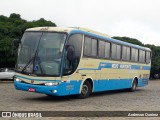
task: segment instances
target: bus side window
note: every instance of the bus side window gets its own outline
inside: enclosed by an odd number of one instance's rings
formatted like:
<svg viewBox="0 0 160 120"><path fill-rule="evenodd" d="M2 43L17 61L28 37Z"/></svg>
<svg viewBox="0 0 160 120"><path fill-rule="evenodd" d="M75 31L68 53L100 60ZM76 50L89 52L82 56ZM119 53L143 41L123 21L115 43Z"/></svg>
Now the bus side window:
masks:
<svg viewBox="0 0 160 120"><path fill-rule="evenodd" d="M97 40L96 39L92 39L92 55L93 57L97 57Z"/></svg>
<svg viewBox="0 0 160 120"><path fill-rule="evenodd" d="M144 63L145 61L145 51L141 50L139 50L139 62Z"/></svg>
<svg viewBox="0 0 160 120"><path fill-rule="evenodd" d="M92 39L88 37L85 37L84 46L84 56L92 56Z"/></svg>
<svg viewBox="0 0 160 120"><path fill-rule="evenodd" d="M111 49L110 51L111 47L111 44L107 42L105 44L105 58L110 58L110 57Z"/></svg>
<svg viewBox="0 0 160 120"><path fill-rule="evenodd" d="M123 46L122 49L122 60L126 61L130 61L131 57L131 52L130 47Z"/></svg>
<svg viewBox="0 0 160 120"><path fill-rule="evenodd" d="M131 61L134 62L138 62L138 49L132 48L131 49Z"/></svg>
<svg viewBox="0 0 160 120"><path fill-rule="evenodd" d="M70 36L67 44L65 47L65 54L64 63L63 70L63 74L66 75L73 73L76 69L79 63L81 55L82 43L83 36L80 34L74 34Z"/></svg>
<svg viewBox="0 0 160 120"><path fill-rule="evenodd" d="M151 59L151 52L148 52L147 50L146 55L146 63L150 63Z"/></svg>
<svg viewBox="0 0 160 120"><path fill-rule="evenodd" d="M121 59L121 45L119 45L112 43L112 54L111 55L112 59L119 60Z"/></svg>
<svg viewBox="0 0 160 120"><path fill-rule="evenodd" d="M100 58L105 58L105 51L106 53L105 48L105 43L107 43L103 41L99 41L99 48L98 46L99 49L98 54Z"/></svg>

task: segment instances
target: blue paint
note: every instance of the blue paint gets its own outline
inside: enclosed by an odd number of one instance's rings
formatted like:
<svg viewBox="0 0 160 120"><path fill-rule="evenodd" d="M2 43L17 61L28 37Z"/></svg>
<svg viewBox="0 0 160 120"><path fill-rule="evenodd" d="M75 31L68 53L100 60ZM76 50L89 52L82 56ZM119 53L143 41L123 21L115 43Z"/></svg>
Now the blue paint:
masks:
<svg viewBox="0 0 160 120"><path fill-rule="evenodd" d="M82 85L82 81L72 80L69 82L61 82L59 85L55 86L49 86L39 85L29 84L18 82L14 80L14 84L16 89L19 90L28 91L29 88L33 88L36 89L36 92L39 93L51 95L60 96L70 95L79 94L81 83ZM97 92L111 90L115 90L122 89L131 88L132 83L132 79L112 79L108 80L104 79L105 80L93 80L94 89L93 92ZM150 79L139 79L138 82L138 87L146 86L148 84L148 80ZM51 92L54 90L56 90L59 92L55 93ZM52 82L54 81L49 81Z"/></svg>
<svg viewBox="0 0 160 120"><path fill-rule="evenodd" d="M142 70L150 70L152 68L149 66L144 66L143 65Z"/></svg>
<svg viewBox="0 0 160 120"><path fill-rule="evenodd" d="M115 90L124 89L131 88L132 82L133 79L118 79L120 80L115 79L111 79L109 80L94 80L94 92L104 91L111 90ZM138 81L138 87L142 87L148 85L148 83L149 79L140 79ZM143 81L145 80L145 82Z"/></svg>
<svg viewBox="0 0 160 120"><path fill-rule="evenodd" d="M110 79L112 80L104 80L94 81L94 92L104 91L111 90L115 90L122 89L131 88L132 80L133 79L118 79L120 80L114 79Z"/></svg>
<svg viewBox="0 0 160 120"><path fill-rule="evenodd" d="M112 68L112 63L100 62L99 65L98 70L101 70L103 68Z"/></svg>
<svg viewBox="0 0 160 120"><path fill-rule="evenodd" d="M148 85L148 83L149 79L142 79L142 78L138 80L138 87L142 87Z"/></svg>
<svg viewBox="0 0 160 120"><path fill-rule="evenodd" d="M140 66L136 65L132 65L131 68L133 70L140 70Z"/></svg>
<svg viewBox="0 0 160 120"><path fill-rule="evenodd" d="M73 81L69 83L65 82L63 82L56 86L45 86L41 85L27 84L19 82L18 82L14 80L14 85L17 90L29 91L28 90L29 88L33 88L37 91L34 92L45 94L59 96L72 95L77 94L79 93L79 89L82 81ZM51 92L54 90L56 90L59 92L55 93Z"/></svg>

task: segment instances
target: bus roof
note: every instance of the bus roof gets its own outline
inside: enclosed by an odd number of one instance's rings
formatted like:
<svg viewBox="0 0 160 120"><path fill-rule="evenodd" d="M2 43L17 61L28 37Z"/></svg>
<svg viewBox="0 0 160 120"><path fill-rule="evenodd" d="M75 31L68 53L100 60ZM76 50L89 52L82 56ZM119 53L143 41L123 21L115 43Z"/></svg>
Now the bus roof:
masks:
<svg viewBox="0 0 160 120"><path fill-rule="evenodd" d="M25 31L50 31L63 32L67 32L69 34L77 33L81 33L86 35L91 36L95 38L106 40L106 41L119 44L127 46L132 47L139 49L150 51L152 51L148 48L137 45L125 42L115 39L111 38L109 35L98 32L90 29L79 27L71 27L67 28L59 27L33 27L35 28L30 28Z"/></svg>

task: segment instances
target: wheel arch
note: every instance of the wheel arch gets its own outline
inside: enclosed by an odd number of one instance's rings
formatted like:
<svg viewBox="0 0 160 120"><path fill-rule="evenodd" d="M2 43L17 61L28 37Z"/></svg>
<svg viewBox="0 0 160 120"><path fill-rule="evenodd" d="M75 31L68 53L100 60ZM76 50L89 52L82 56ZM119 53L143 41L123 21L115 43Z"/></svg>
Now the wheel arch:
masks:
<svg viewBox="0 0 160 120"><path fill-rule="evenodd" d="M93 93L94 87L94 83L92 78L90 77L85 77L82 81L81 85L80 86L79 93L81 93L82 86L86 80L87 81L91 84L92 89L92 93Z"/></svg>
<svg viewBox="0 0 160 120"><path fill-rule="evenodd" d="M137 83L137 87L138 85L138 78L139 77L135 76L132 81L131 88L134 81L135 79Z"/></svg>

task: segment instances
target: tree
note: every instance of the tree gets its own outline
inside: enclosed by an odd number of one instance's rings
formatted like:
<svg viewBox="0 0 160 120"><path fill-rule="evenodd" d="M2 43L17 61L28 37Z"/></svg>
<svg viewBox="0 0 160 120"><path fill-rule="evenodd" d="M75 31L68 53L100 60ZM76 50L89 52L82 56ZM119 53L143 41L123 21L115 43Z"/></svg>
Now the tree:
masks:
<svg viewBox="0 0 160 120"><path fill-rule="evenodd" d="M133 38L125 37L121 37L116 36L112 37L112 38L126 42L138 45L143 46L144 46L144 44L138 40Z"/></svg>
<svg viewBox="0 0 160 120"><path fill-rule="evenodd" d="M13 41L15 39L20 39L22 36L24 32L27 28L35 27L50 26L56 26L56 24L50 21L48 21L43 18L40 19L36 21L28 21L21 18L21 15L15 13L11 13L9 17L3 16L5 15L0 15L0 68L3 67L13 67L15 66L16 58L16 54L11 54L14 52L12 51ZM15 48L15 53L17 50L17 48Z"/></svg>

